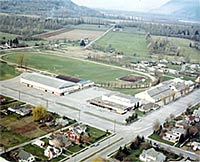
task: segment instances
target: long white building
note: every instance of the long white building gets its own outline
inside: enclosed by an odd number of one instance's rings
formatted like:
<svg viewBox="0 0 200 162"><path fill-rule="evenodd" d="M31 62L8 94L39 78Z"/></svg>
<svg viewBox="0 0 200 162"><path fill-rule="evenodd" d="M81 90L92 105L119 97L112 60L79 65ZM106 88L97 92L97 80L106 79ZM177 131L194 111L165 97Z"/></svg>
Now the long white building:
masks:
<svg viewBox="0 0 200 162"><path fill-rule="evenodd" d="M161 102L165 97L166 103L167 103L173 100L172 94L174 94L174 99L181 97L183 95L187 94L187 93L192 91L194 87L194 83L191 81L186 81L179 78L177 78L161 83L158 85L149 89L149 90L136 94L135 97L147 101L154 103L156 103Z"/></svg>
<svg viewBox="0 0 200 162"><path fill-rule="evenodd" d="M46 92L48 92L56 95L60 95L60 96L77 90L80 89L80 85L72 82L63 80L58 78L53 77L44 75L37 73L27 73L22 75L20 81L21 83L27 85L25 86L31 87L42 90Z"/></svg>

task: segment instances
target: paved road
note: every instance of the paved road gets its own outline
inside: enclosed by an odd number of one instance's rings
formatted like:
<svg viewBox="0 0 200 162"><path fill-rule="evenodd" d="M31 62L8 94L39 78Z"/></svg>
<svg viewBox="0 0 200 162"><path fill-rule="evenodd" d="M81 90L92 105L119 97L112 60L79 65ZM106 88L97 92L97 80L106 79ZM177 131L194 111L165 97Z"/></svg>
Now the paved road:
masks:
<svg viewBox="0 0 200 162"><path fill-rule="evenodd" d="M114 26L112 26L112 27L107 30L107 31L97 38L89 43L89 44L84 47L84 49L87 49L89 47L98 40L100 39L112 30L113 30Z"/></svg>
<svg viewBox="0 0 200 162"><path fill-rule="evenodd" d="M128 143L132 141L137 134L147 136L153 132L152 128L155 121L158 120L162 123L164 122L166 118L170 116L170 114L178 115L185 111L188 105L193 103L200 102L200 89L196 90L187 96L184 97L171 104L164 106L158 110L155 111L144 117L140 120L128 126L119 125L119 124L93 116L85 112L85 110L78 105L73 101L68 98L67 96L63 97L55 96L47 93L43 93L38 90L28 88L21 85L18 89L28 93L26 94L20 94L20 100L36 105L41 104L46 105L47 101L43 99L48 98L48 109L55 112L65 115L96 127L105 130L107 129L116 133L116 135L111 138L104 141L99 146L90 148L84 152L81 153L75 156L75 160L79 161L83 159L89 155L92 155L95 151L100 151L96 154L105 157L109 154L117 150L121 146L123 146ZM19 92L11 90L2 86L3 85L9 86L11 85L15 86L13 82L16 78L9 80L0 82L1 84L1 93L15 98L19 98ZM61 102L67 105L74 106L75 110L70 107L58 105L56 102ZM196 155L185 153L185 156L189 156L193 158L199 155ZM66 161L74 161L74 157ZM109 146L110 143L114 143L113 145ZM87 161L91 161L90 157ZM34 93L38 96L33 96Z"/></svg>

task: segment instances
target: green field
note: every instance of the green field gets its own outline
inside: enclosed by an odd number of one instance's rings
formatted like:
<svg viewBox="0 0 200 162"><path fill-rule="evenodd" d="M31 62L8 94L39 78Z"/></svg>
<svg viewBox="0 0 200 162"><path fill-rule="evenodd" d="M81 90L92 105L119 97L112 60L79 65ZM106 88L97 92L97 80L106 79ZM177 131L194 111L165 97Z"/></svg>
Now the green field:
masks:
<svg viewBox="0 0 200 162"><path fill-rule="evenodd" d="M63 57L54 56L45 54L46 55L33 53L29 52L31 53L25 53L25 57L29 58L29 64L28 66L42 70L59 74L70 75L81 78L86 79L92 80L96 82L103 82L114 81L119 77L131 74L132 73L125 70L122 70L111 67L108 67L103 65L99 65L92 63L82 61L69 58ZM5 60L16 63L17 60L20 54L21 53L16 53L8 55L7 55L3 57Z"/></svg>
<svg viewBox="0 0 200 162"><path fill-rule="evenodd" d="M191 60L191 61L196 63L200 63L200 51L194 48L190 48L189 45L193 41L186 39L172 37L160 36L152 36L153 39L163 38L161 39L167 38L170 42L178 47L180 47L181 55L188 56ZM168 59L174 61L174 58L176 57L168 57ZM176 59L178 60L182 57L178 57Z"/></svg>
<svg viewBox="0 0 200 162"><path fill-rule="evenodd" d="M3 32L0 32L0 40L3 40L3 37L5 37L5 40L12 39L14 39L20 35L17 35Z"/></svg>
<svg viewBox="0 0 200 162"><path fill-rule="evenodd" d="M149 53L148 51L146 42L145 37L145 33L142 31L140 31L136 28L126 28L121 32L110 32L105 36L96 42L96 44L106 48L107 47L110 45L117 50L121 51L122 52L126 55L133 55L135 52L137 57L149 57Z"/></svg>
<svg viewBox="0 0 200 162"><path fill-rule="evenodd" d="M19 75L21 73L19 72L16 70L15 71L15 67L7 65L7 64L0 62L0 80L4 80L13 78L14 77Z"/></svg>

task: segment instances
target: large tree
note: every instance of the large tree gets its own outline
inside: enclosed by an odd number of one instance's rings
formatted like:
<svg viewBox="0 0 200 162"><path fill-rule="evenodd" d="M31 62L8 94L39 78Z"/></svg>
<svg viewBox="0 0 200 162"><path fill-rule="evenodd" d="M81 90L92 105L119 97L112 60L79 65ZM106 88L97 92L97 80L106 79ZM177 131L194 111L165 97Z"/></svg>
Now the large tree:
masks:
<svg viewBox="0 0 200 162"><path fill-rule="evenodd" d="M47 114L47 109L44 107L40 105L38 106L37 106L34 108L33 108L32 112L33 116L33 120L36 121L37 121L46 116Z"/></svg>

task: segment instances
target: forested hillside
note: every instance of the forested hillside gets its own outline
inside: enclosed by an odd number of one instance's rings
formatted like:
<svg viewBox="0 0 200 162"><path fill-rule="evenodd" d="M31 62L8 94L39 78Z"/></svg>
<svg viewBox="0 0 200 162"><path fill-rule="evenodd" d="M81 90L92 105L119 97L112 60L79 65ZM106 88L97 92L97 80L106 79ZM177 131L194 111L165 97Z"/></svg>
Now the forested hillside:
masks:
<svg viewBox="0 0 200 162"><path fill-rule="evenodd" d="M79 6L69 0L0 0L0 4L1 12L6 13L18 14L31 15L36 15L44 17L56 17L60 18L71 17L90 16L99 16L100 14L98 11L87 8L88 7Z"/></svg>

